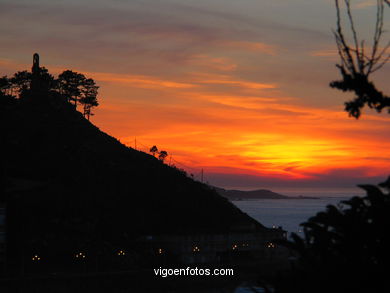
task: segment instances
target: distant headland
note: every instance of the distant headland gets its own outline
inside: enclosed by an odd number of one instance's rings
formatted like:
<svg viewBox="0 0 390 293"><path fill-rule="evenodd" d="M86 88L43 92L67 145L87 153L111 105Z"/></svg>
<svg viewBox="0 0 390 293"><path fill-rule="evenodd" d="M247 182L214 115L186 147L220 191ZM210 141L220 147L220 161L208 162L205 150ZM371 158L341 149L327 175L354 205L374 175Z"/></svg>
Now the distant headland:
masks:
<svg viewBox="0 0 390 293"><path fill-rule="evenodd" d="M301 196L297 196L293 197L284 195L268 190L264 189L252 190L248 191L238 190L227 190L222 188L216 187L213 188L221 195L230 200L241 200L274 199L319 199L316 197Z"/></svg>

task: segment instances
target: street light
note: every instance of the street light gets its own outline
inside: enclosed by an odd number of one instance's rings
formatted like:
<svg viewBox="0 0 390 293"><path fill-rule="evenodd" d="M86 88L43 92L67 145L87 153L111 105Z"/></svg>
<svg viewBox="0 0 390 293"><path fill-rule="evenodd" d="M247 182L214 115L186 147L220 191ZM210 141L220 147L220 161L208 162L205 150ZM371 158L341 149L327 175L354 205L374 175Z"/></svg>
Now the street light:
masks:
<svg viewBox="0 0 390 293"><path fill-rule="evenodd" d="M85 259L86 257L85 253L81 252L75 254L75 258L80 259Z"/></svg>
<svg viewBox="0 0 390 293"><path fill-rule="evenodd" d="M34 262L38 262L42 259L36 254L32 257L32 261Z"/></svg>
<svg viewBox="0 0 390 293"><path fill-rule="evenodd" d="M275 248L276 246L274 243L270 242L267 244L267 248Z"/></svg>

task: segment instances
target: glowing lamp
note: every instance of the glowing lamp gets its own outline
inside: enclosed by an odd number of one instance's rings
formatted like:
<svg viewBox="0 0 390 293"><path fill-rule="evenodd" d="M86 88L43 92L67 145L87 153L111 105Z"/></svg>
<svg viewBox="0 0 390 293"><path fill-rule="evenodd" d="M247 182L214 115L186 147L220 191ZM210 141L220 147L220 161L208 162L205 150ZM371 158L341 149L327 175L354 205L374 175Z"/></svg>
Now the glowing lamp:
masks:
<svg viewBox="0 0 390 293"><path fill-rule="evenodd" d="M32 261L36 261L34 262L40 261L41 258L37 255L35 255L32 257Z"/></svg>
<svg viewBox="0 0 390 293"><path fill-rule="evenodd" d="M85 259L86 257L85 253L81 252L78 253L74 256L78 259Z"/></svg>

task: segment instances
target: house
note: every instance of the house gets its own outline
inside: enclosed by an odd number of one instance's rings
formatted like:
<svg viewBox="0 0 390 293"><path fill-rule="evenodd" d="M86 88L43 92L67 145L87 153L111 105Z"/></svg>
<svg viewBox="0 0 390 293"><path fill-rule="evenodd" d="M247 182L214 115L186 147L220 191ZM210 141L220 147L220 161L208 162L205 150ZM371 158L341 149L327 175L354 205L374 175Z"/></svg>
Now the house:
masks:
<svg viewBox="0 0 390 293"><path fill-rule="evenodd" d="M164 256L185 264L200 263L225 263L232 262L237 263L255 259L266 259L282 257L287 257L287 250L274 242L276 241L286 239L286 232L280 228L260 228L253 226L251 230L234 227L227 233L206 234L168 235L155 235L143 236L137 240L149 255Z"/></svg>

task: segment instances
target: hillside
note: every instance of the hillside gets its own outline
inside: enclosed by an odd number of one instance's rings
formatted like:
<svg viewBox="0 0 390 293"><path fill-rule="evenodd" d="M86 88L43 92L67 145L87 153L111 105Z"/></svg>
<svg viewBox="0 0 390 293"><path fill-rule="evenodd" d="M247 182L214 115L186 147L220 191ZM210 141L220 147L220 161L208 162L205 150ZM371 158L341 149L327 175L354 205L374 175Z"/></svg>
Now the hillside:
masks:
<svg viewBox="0 0 390 293"><path fill-rule="evenodd" d="M114 138L101 131L87 120L70 105L52 97L44 97L33 101L12 99L1 102L1 123L3 155L2 201L7 202L9 225L26 231L25 240L38 245L66 247L70 246L91 245L97 241L113 243L120 243L141 235L171 234L212 233L232 231L238 226L254 226L260 229L266 229L207 186L191 179L182 171L163 163L152 156L125 146ZM20 237L11 233L10 238Z"/></svg>

